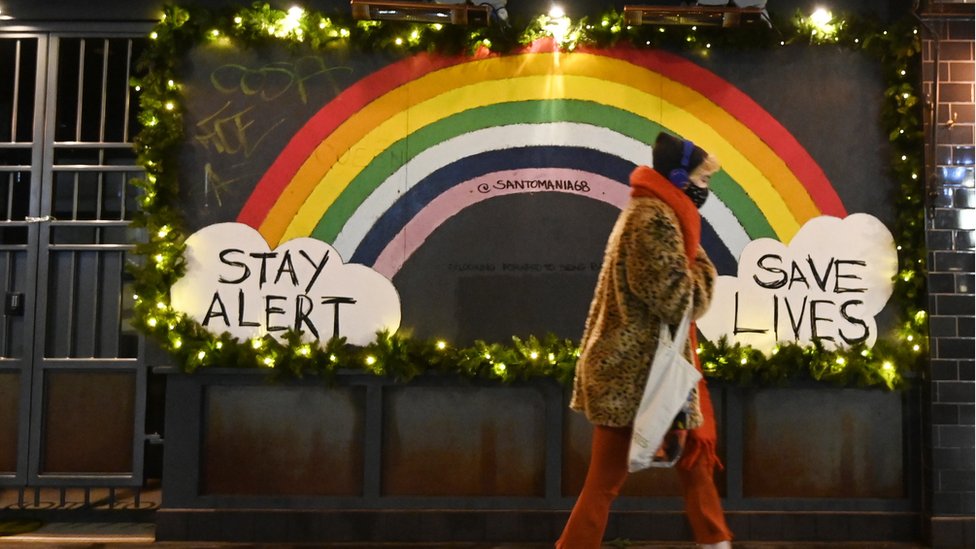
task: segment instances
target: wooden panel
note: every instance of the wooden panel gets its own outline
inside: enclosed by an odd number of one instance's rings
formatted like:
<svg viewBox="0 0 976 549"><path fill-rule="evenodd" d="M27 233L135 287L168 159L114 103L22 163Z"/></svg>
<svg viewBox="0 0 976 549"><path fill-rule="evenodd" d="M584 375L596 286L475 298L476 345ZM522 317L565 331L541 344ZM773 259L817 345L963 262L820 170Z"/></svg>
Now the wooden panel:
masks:
<svg viewBox="0 0 976 549"><path fill-rule="evenodd" d="M440 387L406 386L387 389L383 434L382 490L384 495L443 496L545 496L545 399L538 387L480 387L448 386Z"/></svg>
<svg viewBox="0 0 976 549"><path fill-rule="evenodd" d="M361 495L363 480L363 431L364 389L281 386L264 387L213 386L206 389L205 395L201 474L201 492L207 494L262 495Z"/></svg>
<svg viewBox="0 0 976 549"><path fill-rule="evenodd" d="M135 393L135 374L131 372L59 372L49 371L46 375L46 389L45 393L42 474L57 473L125 473L132 472Z"/></svg>
<svg viewBox="0 0 976 549"><path fill-rule="evenodd" d="M19 396L20 392L20 375L16 373L2 373L0 377L0 472L7 473L16 472L17 466L18 438L19 417L18 410L20 402Z"/></svg>
<svg viewBox="0 0 976 549"><path fill-rule="evenodd" d="M747 394L744 404L744 494L748 497L789 497L896 498L905 496L903 481L903 426L900 394L865 390L820 388L816 389L765 389Z"/></svg>

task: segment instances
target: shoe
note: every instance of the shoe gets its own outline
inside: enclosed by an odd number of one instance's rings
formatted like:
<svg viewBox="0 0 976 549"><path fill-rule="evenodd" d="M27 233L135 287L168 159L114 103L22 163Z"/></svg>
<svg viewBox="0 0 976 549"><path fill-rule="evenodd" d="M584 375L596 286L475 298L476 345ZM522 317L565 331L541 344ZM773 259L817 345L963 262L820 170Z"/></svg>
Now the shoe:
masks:
<svg viewBox="0 0 976 549"><path fill-rule="evenodd" d="M701 549L731 549L731 545L730 541L722 541L717 543L711 544L700 544L699 547Z"/></svg>

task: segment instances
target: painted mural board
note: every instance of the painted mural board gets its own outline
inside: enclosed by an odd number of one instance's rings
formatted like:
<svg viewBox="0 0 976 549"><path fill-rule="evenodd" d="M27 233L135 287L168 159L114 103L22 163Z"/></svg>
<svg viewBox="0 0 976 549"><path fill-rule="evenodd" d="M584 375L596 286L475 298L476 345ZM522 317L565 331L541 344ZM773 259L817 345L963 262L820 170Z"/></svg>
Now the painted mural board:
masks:
<svg viewBox="0 0 976 549"><path fill-rule="evenodd" d="M348 51L310 52L303 56L274 50L242 52L237 56L205 47L197 52L188 91L187 131L193 138L184 150L181 169L193 183L183 190L189 224L194 230L225 222L239 223L255 230L255 249L273 250L310 240L325 244L348 265L359 265L389 281L399 310L377 313L418 335L470 340L549 332L578 339L612 222L629 197L628 174L636 165L651 163L650 143L661 130L689 139L720 158L724 169L712 179L713 195L703 209L703 244L722 274L714 310L699 326L708 339L724 334L764 348L777 338L807 342L812 336L843 344L873 342L883 327L876 320L891 293L895 248L888 232L884 175L876 172L884 136L867 130L856 141L843 138L845 128L878 126L858 104L839 108L832 93L822 93L824 106L789 101L771 91L758 93L797 128L791 106L811 120L798 134L830 127L842 135L823 139L849 143L849 156L864 158L854 166L830 152L836 144L816 142L817 156L756 99L744 92L715 60L693 59L664 51L617 48L566 53L539 45L516 54L466 57L419 54L402 58ZM731 59L754 94L763 70L816 73L832 63L851 61L846 53L813 60L800 53L796 66L762 66L785 55L778 51L765 58ZM765 276L769 285L779 284L780 271L787 272L787 289L759 287L773 296L760 300L743 280ZM846 76L876 86L873 71L846 72ZM768 302L752 313L734 306L737 293L751 304ZM842 239L830 219L843 224Z"/></svg>

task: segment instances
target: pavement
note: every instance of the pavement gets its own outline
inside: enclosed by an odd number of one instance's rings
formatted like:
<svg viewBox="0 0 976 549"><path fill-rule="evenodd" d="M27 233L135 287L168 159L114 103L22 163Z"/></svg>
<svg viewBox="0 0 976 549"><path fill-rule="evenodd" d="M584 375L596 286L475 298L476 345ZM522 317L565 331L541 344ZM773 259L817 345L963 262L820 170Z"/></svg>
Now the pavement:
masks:
<svg viewBox="0 0 976 549"><path fill-rule="evenodd" d="M249 549L268 548L280 549L317 547L324 549L552 549L552 543L432 543L414 544L392 543L370 543L299 544L199 542L182 542L156 541L154 523L43 523L26 520L0 521L0 548L22 549L27 546L36 549L91 549L112 548L127 549L150 548L154 549L177 548L212 549L245 548ZM924 545L905 543L858 543L840 542L828 543L766 542L736 542L732 549L925 549ZM604 544L604 549L695 549L695 544L687 543L617 540Z"/></svg>

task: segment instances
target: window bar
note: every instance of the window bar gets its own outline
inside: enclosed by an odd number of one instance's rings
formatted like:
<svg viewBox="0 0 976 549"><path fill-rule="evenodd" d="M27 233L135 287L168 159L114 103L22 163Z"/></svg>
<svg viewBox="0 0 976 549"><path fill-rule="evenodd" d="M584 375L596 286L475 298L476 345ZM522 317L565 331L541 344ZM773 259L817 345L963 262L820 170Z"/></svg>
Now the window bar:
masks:
<svg viewBox="0 0 976 549"><path fill-rule="evenodd" d="M118 176L123 179L119 183L119 214L118 221L125 221L125 198L129 188L129 178L131 177L128 172L123 172Z"/></svg>
<svg viewBox="0 0 976 549"><path fill-rule="evenodd" d="M104 189L106 173L104 172L98 172L97 177L95 204L95 220L103 220L103 203L105 195ZM101 237L102 229L97 227L96 226L95 233L94 244L101 244ZM99 153L99 164L104 166L104 158L105 150L100 148Z"/></svg>
<svg viewBox="0 0 976 549"><path fill-rule="evenodd" d="M11 172L7 174L7 201L6 214L4 220L11 221L13 216L14 196L15 196L14 189L15 183L14 178L14 174L20 172Z"/></svg>
<svg viewBox="0 0 976 549"><path fill-rule="evenodd" d="M68 297L62 302L67 304L67 309L66 313L63 317L68 324L65 331L67 339L63 357L75 357L76 347L76 341L78 338L76 317L78 286L78 275L79 271L77 257L79 252L75 251L69 251L70 262L67 272L68 281L65 285L68 289Z"/></svg>
<svg viewBox="0 0 976 549"><path fill-rule="evenodd" d="M71 221L78 221L78 212L80 208L80 172L75 172L73 178L73 185L72 208Z"/></svg>
<svg viewBox="0 0 976 549"><path fill-rule="evenodd" d="M120 186L120 194L119 221L127 221L127 196L129 188L128 182L131 176L129 172L123 172L121 175L122 179Z"/></svg>
<svg viewBox="0 0 976 549"><path fill-rule="evenodd" d="M119 354L121 347L120 341L123 336L123 329L125 310L125 304L123 296L125 288L126 255L124 251L120 251L114 256L119 258L114 264L112 281L117 281L118 291L114 292L105 291L105 301L111 301L112 309L112 329L99 331L107 337L105 347L111 349L114 353ZM104 316L109 319L109 313Z"/></svg>
<svg viewBox="0 0 976 549"><path fill-rule="evenodd" d="M129 120L131 97L132 88L129 84L131 77L131 73L133 50L133 39L127 40L127 47L124 84L125 88L124 96L123 127L122 141L128 144L129 140L128 129L129 131ZM123 183L123 193L125 188ZM125 219L124 214L122 219Z"/></svg>
<svg viewBox="0 0 976 549"><path fill-rule="evenodd" d="M13 330L11 322L8 315L3 315L0 321L0 325L3 331L3 347L0 351L0 357L7 358L12 354L12 350L11 335ZM15 255L7 251L1 252L4 257L3 265L5 265L3 282L2 287L6 290L10 291L14 274L14 266L12 265Z"/></svg>
<svg viewBox="0 0 976 549"><path fill-rule="evenodd" d="M132 77L133 57L133 53L134 41L130 38L127 42L127 58L125 72L125 109L123 115L123 142L130 143L129 128L131 103L133 99L133 88L129 84ZM128 182L130 178L135 176L125 172L122 176L120 195L120 221L125 221L129 219L127 213L127 199L129 187Z"/></svg>
<svg viewBox="0 0 976 549"><path fill-rule="evenodd" d="M107 95L110 43L108 39L103 39L103 45L101 87L101 103L100 107L98 140L101 145L98 150L97 166L105 166L105 151L107 116ZM103 220L103 202L105 195L105 171L99 171L96 176L96 188L94 210L94 219ZM101 244L103 229L95 227L93 244Z"/></svg>
<svg viewBox="0 0 976 549"><path fill-rule="evenodd" d="M81 139L81 127L83 108L83 102L85 67L85 60L86 40L82 38L79 42L78 77L77 88L76 111L76 116L75 141L80 143Z"/></svg>
<svg viewBox="0 0 976 549"><path fill-rule="evenodd" d="M107 86L109 59L109 54L110 44L108 39L103 39L103 46L102 67L101 90L100 118L99 125L99 142L104 144L105 140L107 92ZM104 164L102 157L104 153L101 149L100 154L99 164Z"/></svg>
<svg viewBox="0 0 976 549"><path fill-rule="evenodd" d="M105 272L103 253L96 253L94 257L95 263L94 269L95 273L95 281L93 285L93 299L91 309L92 318L90 323L93 327L93 345L90 358L95 358L99 356L104 338L109 334L103 334L102 329L102 318L101 309L99 305L102 301L102 291ZM100 229L96 228L96 235L100 234Z"/></svg>
<svg viewBox="0 0 976 549"><path fill-rule="evenodd" d="M17 127L19 100L20 70L21 68L21 40L16 40L14 58L14 66L13 87L12 94L13 98L12 102L11 135L11 142L17 142Z"/></svg>

